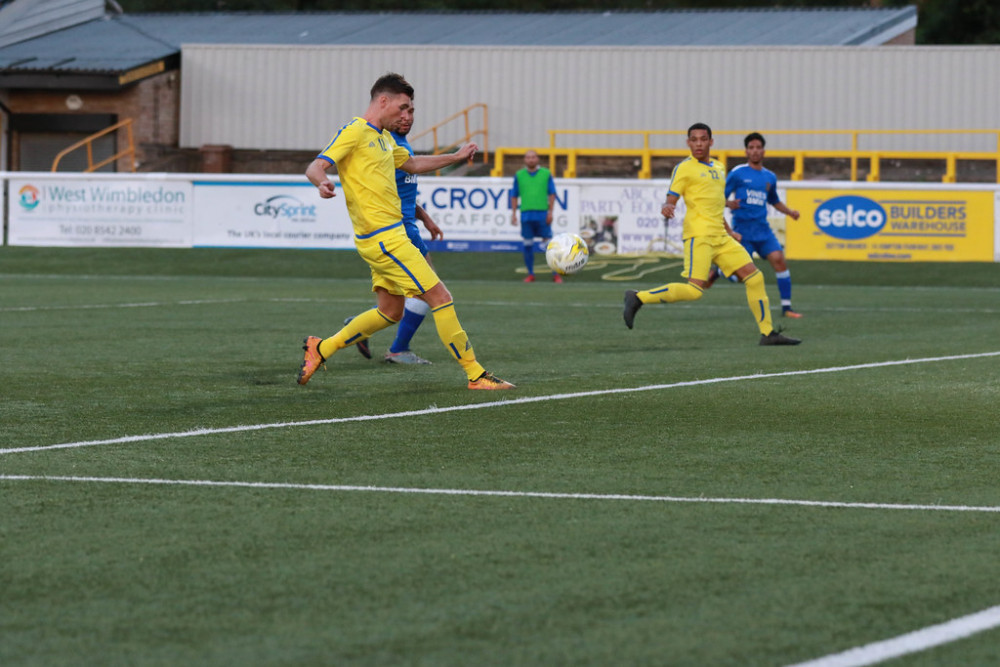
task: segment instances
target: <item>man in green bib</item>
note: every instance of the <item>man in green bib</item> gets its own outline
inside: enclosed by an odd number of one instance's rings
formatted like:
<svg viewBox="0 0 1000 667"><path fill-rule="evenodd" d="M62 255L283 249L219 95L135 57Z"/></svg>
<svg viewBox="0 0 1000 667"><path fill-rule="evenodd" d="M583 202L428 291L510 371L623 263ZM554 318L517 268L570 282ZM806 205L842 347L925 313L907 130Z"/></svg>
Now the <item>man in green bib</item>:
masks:
<svg viewBox="0 0 1000 667"><path fill-rule="evenodd" d="M530 283L535 281L534 268L535 238L541 238L543 248L552 237L551 226L556 193L553 176L548 169L539 166L539 157L536 151L530 150L524 156L525 167L516 172L511 193L512 225L518 225L518 208L521 212L521 235L524 243L523 255L528 274L523 282ZM562 283L562 277L553 272L553 282Z"/></svg>

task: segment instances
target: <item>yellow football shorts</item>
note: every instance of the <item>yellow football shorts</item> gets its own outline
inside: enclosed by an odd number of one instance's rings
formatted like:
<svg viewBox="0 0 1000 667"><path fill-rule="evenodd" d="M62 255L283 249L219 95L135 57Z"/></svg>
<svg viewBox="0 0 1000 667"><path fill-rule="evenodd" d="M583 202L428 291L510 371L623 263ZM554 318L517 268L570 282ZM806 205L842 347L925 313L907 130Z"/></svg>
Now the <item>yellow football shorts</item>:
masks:
<svg viewBox="0 0 1000 667"><path fill-rule="evenodd" d="M427 261L402 230L397 233L384 233L357 245L358 252L370 267L372 278L373 291L382 286L390 294L409 296L417 296L426 292L441 281Z"/></svg>
<svg viewBox="0 0 1000 667"><path fill-rule="evenodd" d="M694 237L684 240L684 263L682 275L685 279L694 279L707 281L713 264L719 267L726 276L730 276L736 271L747 264L752 263L752 259L744 247L732 237L727 234L716 236Z"/></svg>

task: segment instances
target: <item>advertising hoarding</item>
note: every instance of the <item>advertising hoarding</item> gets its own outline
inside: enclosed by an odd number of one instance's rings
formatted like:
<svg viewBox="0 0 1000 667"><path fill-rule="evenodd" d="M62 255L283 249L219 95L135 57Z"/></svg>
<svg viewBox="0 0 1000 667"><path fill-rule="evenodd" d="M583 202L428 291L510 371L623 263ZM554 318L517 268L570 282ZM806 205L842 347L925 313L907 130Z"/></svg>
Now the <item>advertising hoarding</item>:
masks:
<svg viewBox="0 0 1000 667"><path fill-rule="evenodd" d="M303 178L299 182L200 180L193 181L194 205L194 222L193 245L197 247L237 247L329 249L354 248L353 233L340 183L335 180L336 196L325 200L320 197L316 188Z"/></svg>
<svg viewBox="0 0 1000 667"><path fill-rule="evenodd" d="M511 223L510 195L514 179L496 178L473 178L419 177L417 201L440 227L444 235L444 240L431 245L432 250L485 251L521 250L523 244L520 234L520 226ZM576 232L579 215L579 188L570 181L555 178L556 192L552 226L553 235L563 232Z"/></svg>
<svg viewBox="0 0 1000 667"><path fill-rule="evenodd" d="M791 259L960 262L967 261L994 261L995 192L987 189L868 189L848 186L844 188L808 189L788 188L788 206L801 212L801 220L787 224L787 256Z"/></svg>
<svg viewBox="0 0 1000 667"><path fill-rule="evenodd" d="M10 178L8 190L8 245L40 246L155 247L190 247L192 243L192 186L190 181L145 179L72 177L55 179L29 177Z"/></svg>

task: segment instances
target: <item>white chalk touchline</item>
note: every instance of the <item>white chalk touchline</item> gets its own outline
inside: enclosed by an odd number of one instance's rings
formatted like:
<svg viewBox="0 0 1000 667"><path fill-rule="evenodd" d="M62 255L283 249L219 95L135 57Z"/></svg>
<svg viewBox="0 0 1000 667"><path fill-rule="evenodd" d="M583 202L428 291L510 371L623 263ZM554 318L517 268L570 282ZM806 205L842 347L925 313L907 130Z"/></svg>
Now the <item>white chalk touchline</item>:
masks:
<svg viewBox="0 0 1000 667"><path fill-rule="evenodd" d="M1000 356L1000 351L982 353L899 360L815 369L726 377L633 387L596 390L509 399L480 403L412 410L400 412L298 421L197 429L186 431L126 436L115 438L35 446L0 449L0 455L113 444L118 444L274 429L382 420L472 410L502 407L549 401L633 393L721 383L840 372L853 370Z"/></svg>
<svg viewBox="0 0 1000 667"><path fill-rule="evenodd" d="M394 487L267 482L162 479L158 478L134 478L0 474L0 481L37 481L151 485L246 488L255 489L282 489L316 491L435 495L479 497L506 497L567 500L600 500L646 502L724 504L813 507L826 508L958 512L1000 513L1000 506L937 505L803 500L767 498L682 497L653 495L542 492L526 491Z"/></svg>
<svg viewBox="0 0 1000 667"><path fill-rule="evenodd" d="M886 640L873 643L813 660L796 664L788 667L860 667L871 665L959 640L1000 626L1000 605L988 609Z"/></svg>
<svg viewBox="0 0 1000 667"><path fill-rule="evenodd" d="M38 306L16 306L0 307L0 311L9 313L78 310L92 310L167 307L182 305L205 305L239 303L247 303L254 300L244 298L214 299L120 303L108 303ZM950 307L939 306L899 307L813 307L810 312L866 312L889 313L918 313L925 312L967 314L994 314L1000 311L994 308ZM282 304L303 303L346 304L369 304L370 298L340 298L274 297L260 299L265 302ZM465 300L466 307L522 307L551 309L554 305L549 302L533 302L485 301ZM671 306L678 309L719 310L745 310L746 306L741 304L687 304L681 303ZM598 308L621 310L621 304L595 304L591 302L561 302L557 305L561 308L593 309ZM778 306L773 305L771 310L777 310Z"/></svg>
<svg viewBox="0 0 1000 667"><path fill-rule="evenodd" d="M248 301L242 298L237 299L191 300L185 300L165 302L146 302L103 304L87 304L56 306L36 306L8 307L0 308L0 312L25 312L71 310L92 310L126 308L139 308L160 307L182 305L208 305L228 303L239 303Z"/></svg>

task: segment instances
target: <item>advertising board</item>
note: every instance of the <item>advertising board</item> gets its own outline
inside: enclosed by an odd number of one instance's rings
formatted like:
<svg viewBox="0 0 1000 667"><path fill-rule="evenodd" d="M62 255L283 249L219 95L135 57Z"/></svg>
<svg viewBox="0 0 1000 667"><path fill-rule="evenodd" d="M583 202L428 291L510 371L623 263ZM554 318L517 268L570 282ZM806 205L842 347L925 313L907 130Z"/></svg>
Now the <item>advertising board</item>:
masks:
<svg viewBox="0 0 1000 667"><path fill-rule="evenodd" d="M788 188L788 206L801 212L800 221L789 222L786 228L787 242L786 254L791 259L957 262L970 261L994 261L995 192L985 189L867 189L848 186L844 188Z"/></svg>

